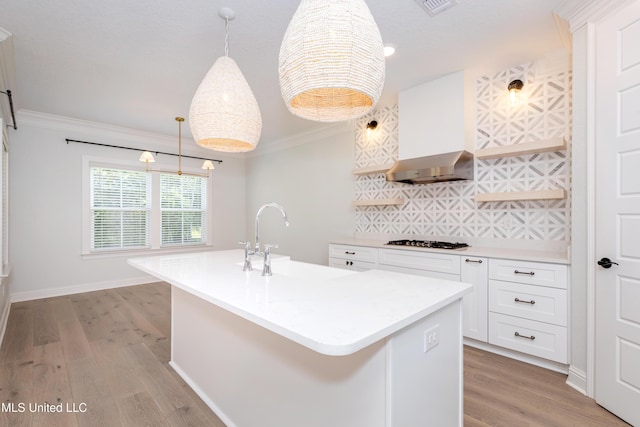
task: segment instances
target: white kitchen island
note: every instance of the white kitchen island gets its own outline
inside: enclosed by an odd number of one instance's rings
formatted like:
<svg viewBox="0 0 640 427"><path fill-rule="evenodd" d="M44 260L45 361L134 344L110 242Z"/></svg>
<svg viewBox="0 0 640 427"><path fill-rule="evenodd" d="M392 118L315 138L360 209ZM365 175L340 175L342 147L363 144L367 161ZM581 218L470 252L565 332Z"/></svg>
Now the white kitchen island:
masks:
<svg viewBox="0 0 640 427"><path fill-rule="evenodd" d="M254 272L242 272L243 250L228 250L130 259L128 263L172 285L172 366L228 426L249 427L295 427L462 426L462 354L461 297L472 289L469 284L376 270L357 272L292 261L285 257L272 260L272 277L262 277L260 263L254 263Z"/></svg>

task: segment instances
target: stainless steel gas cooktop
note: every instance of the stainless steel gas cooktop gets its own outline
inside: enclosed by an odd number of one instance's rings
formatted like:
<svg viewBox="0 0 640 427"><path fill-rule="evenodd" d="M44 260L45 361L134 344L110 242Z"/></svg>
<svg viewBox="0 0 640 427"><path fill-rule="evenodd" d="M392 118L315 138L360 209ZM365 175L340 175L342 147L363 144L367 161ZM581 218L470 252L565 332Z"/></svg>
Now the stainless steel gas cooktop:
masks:
<svg viewBox="0 0 640 427"><path fill-rule="evenodd" d="M465 248L470 246L466 243L452 242L434 241L416 240L402 239L400 240L392 240L385 244L387 245L406 246L410 246L424 248L451 249L460 249Z"/></svg>

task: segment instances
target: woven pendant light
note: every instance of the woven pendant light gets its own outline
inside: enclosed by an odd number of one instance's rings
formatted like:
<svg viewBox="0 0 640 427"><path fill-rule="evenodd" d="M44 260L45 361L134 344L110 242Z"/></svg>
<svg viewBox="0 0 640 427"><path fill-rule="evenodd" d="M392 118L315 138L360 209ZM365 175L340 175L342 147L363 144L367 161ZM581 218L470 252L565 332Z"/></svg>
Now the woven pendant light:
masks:
<svg viewBox="0 0 640 427"><path fill-rule="evenodd" d="M221 8L220 15L226 20L225 56L218 58L203 80L195 93L191 103L189 115L189 122L192 134L198 145L213 150L225 152L245 152L253 150L259 142L262 126L262 120L258 104L252 91L238 66L234 60L228 56L228 21L234 17L234 12L227 8Z"/></svg>
<svg viewBox="0 0 640 427"><path fill-rule="evenodd" d="M295 115L307 119L324 122L344 121L364 115L374 107L380 96L384 85L385 69L384 48L379 30L364 0L302 0L287 29L281 46L279 60L279 76L282 95L289 110Z"/></svg>

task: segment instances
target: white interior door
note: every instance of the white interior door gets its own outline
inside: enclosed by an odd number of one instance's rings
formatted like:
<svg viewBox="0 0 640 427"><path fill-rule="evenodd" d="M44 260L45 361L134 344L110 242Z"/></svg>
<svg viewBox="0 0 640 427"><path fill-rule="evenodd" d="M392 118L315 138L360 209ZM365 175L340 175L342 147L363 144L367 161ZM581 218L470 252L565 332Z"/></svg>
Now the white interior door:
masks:
<svg viewBox="0 0 640 427"><path fill-rule="evenodd" d="M640 426L640 152L640 1L635 1L604 20L596 26L596 248L599 265L596 272L595 303L596 307L595 342L595 396L598 403L633 425ZM613 264L607 263L604 258L610 259Z"/></svg>

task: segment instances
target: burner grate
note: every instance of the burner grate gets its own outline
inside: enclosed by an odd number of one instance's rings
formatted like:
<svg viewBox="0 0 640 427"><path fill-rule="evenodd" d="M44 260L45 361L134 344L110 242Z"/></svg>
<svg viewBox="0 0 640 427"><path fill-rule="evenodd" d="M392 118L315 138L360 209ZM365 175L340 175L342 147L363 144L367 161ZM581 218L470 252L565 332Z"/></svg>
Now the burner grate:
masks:
<svg viewBox="0 0 640 427"><path fill-rule="evenodd" d="M465 243L455 242L433 241L417 240L401 239L399 240L392 240L385 244L387 245L404 246L408 246L424 248L451 249L459 249L468 247L469 245Z"/></svg>

